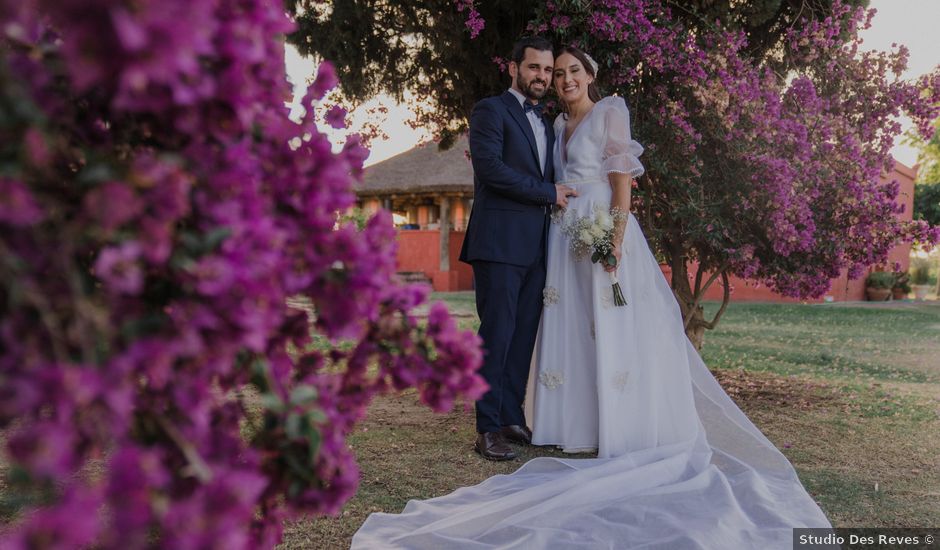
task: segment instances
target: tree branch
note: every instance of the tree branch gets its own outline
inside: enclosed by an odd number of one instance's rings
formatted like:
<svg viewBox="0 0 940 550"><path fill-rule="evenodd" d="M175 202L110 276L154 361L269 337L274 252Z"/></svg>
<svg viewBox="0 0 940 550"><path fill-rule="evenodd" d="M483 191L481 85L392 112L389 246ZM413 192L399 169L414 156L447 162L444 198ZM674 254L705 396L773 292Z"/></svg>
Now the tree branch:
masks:
<svg viewBox="0 0 940 550"><path fill-rule="evenodd" d="M704 327L710 330L714 329L727 307L730 301L730 285L729 278L726 271L722 271L721 274L724 287L722 304L712 320L704 322Z"/></svg>
<svg viewBox="0 0 940 550"><path fill-rule="evenodd" d="M162 415L158 415L154 418L166 434L177 446L184 456L188 463L187 468L192 475L201 482L204 483L210 482L213 476L211 469L199 454L194 445L183 437L181 433Z"/></svg>
<svg viewBox="0 0 940 550"><path fill-rule="evenodd" d="M697 297L700 293L702 278L704 271L704 264L701 262L699 262L694 285L693 290L693 295Z"/></svg>
<svg viewBox="0 0 940 550"><path fill-rule="evenodd" d="M697 288L694 297L693 302L684 320L684 327L688 328L694 312L699 305L703 296L707 290L714 282L716 278L720 275L725 284L726 302L729 298L728 293L728 284L727 286L728 277L726 272L728 267L727 259L709 278L701 289ZM703 269L701 262L699 265L699 274ZM698 276L697 274L696 286L698 286ZM714 321L717 322L718 314Z"/></svg>

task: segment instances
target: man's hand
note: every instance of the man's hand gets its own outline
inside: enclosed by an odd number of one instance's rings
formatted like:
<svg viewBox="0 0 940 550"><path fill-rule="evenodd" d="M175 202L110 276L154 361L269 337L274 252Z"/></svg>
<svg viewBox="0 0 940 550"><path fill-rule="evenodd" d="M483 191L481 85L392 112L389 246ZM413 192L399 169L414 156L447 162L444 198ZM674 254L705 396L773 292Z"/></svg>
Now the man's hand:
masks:
<svg viewBox="0 0 940 550"><path fill-rule="evenodd" d="M576 197L578 194L576 190L565 185L561 184L555 184L556 192L556 203L559 207L566 208L568 203L568 197Z"/></svg>

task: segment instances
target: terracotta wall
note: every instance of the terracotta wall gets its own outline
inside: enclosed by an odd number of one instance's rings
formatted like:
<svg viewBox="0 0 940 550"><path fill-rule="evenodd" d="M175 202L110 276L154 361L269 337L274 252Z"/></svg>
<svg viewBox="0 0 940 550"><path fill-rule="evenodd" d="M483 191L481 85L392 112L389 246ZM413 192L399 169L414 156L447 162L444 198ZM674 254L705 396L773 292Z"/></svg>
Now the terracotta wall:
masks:
<svg viewBox="0 0 940 550"><path fill-rule="evenodd" d="M472 271L469 265L459 262L458 258L464 235L464 231L451 231L449 237L450 259L450 269L447 273L440 270L440 230L398 230L397 235L398 244L397 263L397 272L422 272L429 278L435 291L472 290Z"/></svg>
<svg viewBox="0 0 940 550"><path fill-rule="evenodd" d="M904 205L905 211L899 217L904 220L912 220L913 212L914 182L917 175L916 169L908 167L900 162L896 162L894 171L885 178L887 181L896 180L900 183L898 202ZM896 262L900 263L901 271L909 269L911 248L911 244L903 244L894 248L889 254L889 261L888 270L892 269L892 264Z"/></svg>
<svg viewBox="0 0 940 550"><path fill-rule="evenodd" d="M456 270L458 274L457 281L457 286L454 290L473 290L473 275L471 266L458 260L466 231L451 231L450 238L450 270Z"/></svg>

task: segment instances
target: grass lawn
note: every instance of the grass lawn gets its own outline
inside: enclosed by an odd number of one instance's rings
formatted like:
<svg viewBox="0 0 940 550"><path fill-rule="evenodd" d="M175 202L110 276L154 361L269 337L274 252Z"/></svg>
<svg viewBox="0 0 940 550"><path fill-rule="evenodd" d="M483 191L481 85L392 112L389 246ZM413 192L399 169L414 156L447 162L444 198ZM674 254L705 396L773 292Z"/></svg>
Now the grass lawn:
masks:
<svg viewBox="0 0 940 550"><path fill-rule="evenodd" d="M706 334L703 357L725 389L754 422L794 464L805 486L836 526L879 527L940 527L940 370L940 304L879 304L793 305L771 304L731 304L717 329ZM438 416L419 404L413 392L377 399L365 420L348 440L358 457L362 473L361 489L337 518L316 518L288 524L283 548L347 548L353 534L371 511L399 512L409 499L423 499L448 493L459 487L475 484L495 474L512 472L532 456L561 455L557 451L528 447L514 463L484 462L471 450L474 433L472 411L462 409ZM464 328L477 328L473 293L435 294L433 298L446 300ZM706 304L707 312L714 312L718 304Z"/></svg>

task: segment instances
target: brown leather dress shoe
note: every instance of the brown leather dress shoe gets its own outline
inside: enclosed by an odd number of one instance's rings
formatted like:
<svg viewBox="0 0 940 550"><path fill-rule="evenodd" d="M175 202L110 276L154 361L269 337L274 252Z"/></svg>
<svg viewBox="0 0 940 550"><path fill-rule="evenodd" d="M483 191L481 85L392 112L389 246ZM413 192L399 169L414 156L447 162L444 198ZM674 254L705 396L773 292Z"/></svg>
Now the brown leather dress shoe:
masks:
<svg viewBox="0 0 940 550"><path fill-rule="evenodd" d="M499 461L511 460L516 458L516 454L503 438L499 432L489 432L479 434L474 447L475 451L480 454L483 458L490 460Z"/></svg>
<svg viewBox="0 0 940 550"><path fill-rule="evenodd" d="M509 426L505 426L501 428L500 433L505 439L511 442L528 445L531 443L532 432L526 426L520 425L511 425Z"/></svg>

